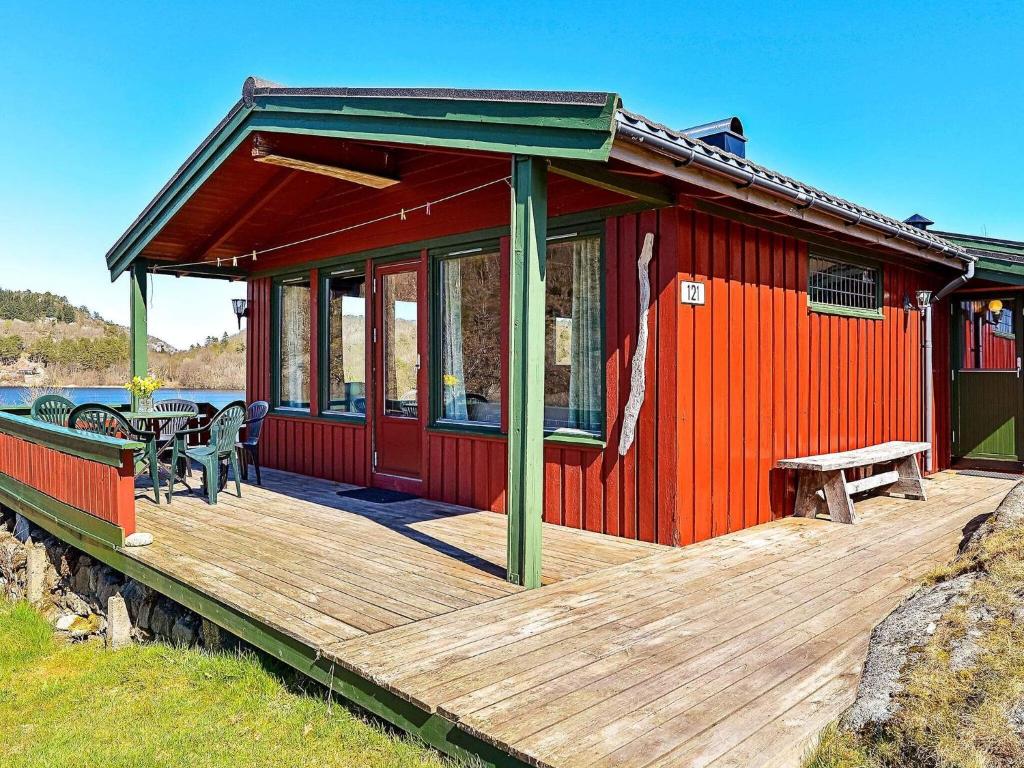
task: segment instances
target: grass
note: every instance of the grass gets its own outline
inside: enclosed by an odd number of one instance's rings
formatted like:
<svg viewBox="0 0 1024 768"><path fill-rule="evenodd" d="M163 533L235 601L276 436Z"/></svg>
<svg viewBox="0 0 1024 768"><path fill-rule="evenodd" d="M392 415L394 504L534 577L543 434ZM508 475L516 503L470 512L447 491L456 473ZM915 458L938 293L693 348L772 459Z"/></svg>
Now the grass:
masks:
<svg viewBox="0 0 1024 768"><path fill-rule="evenodd" d="M366 768L451 767L449 760L330 701L321 688L296 689L300 679L273 674L255 654L212 653L151 643L109 653L98 643L67 644L55 638L48 624L29 605L0 602L0 764L8 768L51 768L92 765L108 768L201 768L338 766Z"/></svg>
<svg viewBox="0 0 1024 768"><path fill-rule="evenodd" d="M903 692L899 700L900 707L892 722L878 732L855 735L835 726L825 730L819 744L805 763L805 768L987 768L1024 765L1024 745L1010 714L1024 706L1024 624L1019 615L1024 603L1024 525L1015 524L992 533L961 556L929 576L932 583L973 571L980 574L962 603L955 606L942 618L931 637L902 675ZM955 651L969 632L975 633L976 653L970 662L950 665Z"/></svg>

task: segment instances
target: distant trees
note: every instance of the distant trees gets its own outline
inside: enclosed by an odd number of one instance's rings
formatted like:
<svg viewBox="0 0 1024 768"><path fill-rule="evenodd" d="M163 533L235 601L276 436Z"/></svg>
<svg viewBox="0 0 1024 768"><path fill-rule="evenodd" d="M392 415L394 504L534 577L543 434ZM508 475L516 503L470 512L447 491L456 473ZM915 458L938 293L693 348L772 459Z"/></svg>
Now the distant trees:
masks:
<svg viewBox="0 0 1024 768"><path fill-rule="evenodd" d="M30 322L47 318L51 318L58 322L67 323L75 322L78 310L64 297L48 292L42 293L26 290L20 291L0 289L0 319L22 320Z"/></svg>
<svg viewBox="0 0 1024 768"><path fill-rule="evenodd" d="M51 367L57 367L71 372L81 370L100 371L124 363L129 357L129 344L127 335L108 329L103 336L95 338L55 339L51 337L41 337L28 346L29 360Z"/></svg>
<svg viewBox="0 0 1024 768"><path fill-rule="evenodd" d="M0 364L7 365L14 365L20 358L25 349L25 344L21 336L17 335L10 335L8 336L0 336Z"/></svg>

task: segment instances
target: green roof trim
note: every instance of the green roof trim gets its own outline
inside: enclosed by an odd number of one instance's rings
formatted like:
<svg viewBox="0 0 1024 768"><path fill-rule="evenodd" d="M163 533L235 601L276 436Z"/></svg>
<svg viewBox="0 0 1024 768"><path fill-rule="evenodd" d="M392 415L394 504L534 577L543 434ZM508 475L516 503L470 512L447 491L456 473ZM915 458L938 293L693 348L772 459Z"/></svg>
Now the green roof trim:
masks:
<svg viewBox="0 0 1024 768"><path fill-rule="evenodd" d="M574 93L419 90L293 89L278 87L252 89L248 82L242 98L190 157L109 251L105 259L113 281L142 254L147 245L221 164L253 132L279 132L519 155L607 162L614 138L615 114L621 102L616 93Z"/></svg>
<svg viewBox="0 0 1024 768"><path fill-rule="evenodd" d="M1024 242L962 233L944 232L935 232L940 236L949 241L964 247L968 252L977 257L975 277L1009 285L1024 285Z"/></svg>

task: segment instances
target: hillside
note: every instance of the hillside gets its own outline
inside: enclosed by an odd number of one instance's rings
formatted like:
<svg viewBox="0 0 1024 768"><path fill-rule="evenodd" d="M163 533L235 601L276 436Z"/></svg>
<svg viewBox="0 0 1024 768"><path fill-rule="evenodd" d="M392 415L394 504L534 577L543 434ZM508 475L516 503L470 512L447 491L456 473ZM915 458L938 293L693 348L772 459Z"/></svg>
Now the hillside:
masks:
<svg viewBox="0 0 1024 768"><path fill-rule="evenodd" d="M128 379L129 337L125 327L107 321L85 306L75 307L64 297L49 293L0 289L0 384L43 386L93 386L122 384ZM182 351L155 337L149 337L151 371L170 386L188 388L244 389L244 362L245 336L243 332L232 336L210 337L202 344Z"/></svg>

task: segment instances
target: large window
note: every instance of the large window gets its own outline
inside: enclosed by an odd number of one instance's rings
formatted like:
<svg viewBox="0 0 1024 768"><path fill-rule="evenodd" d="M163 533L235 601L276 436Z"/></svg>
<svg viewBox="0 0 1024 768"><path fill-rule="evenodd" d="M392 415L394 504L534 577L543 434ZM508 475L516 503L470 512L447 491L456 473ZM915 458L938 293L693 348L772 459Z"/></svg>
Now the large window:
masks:
<svg viewBox="0 0 1024 768"><path fill-rule="evenodd" d="M809 258L808 281L808 299L812 309L848 314L881 317L882 310L881 271L878 267L868 266L848 261L812 254Z"/></svg>
<svg viewBox="0 0 1024 768"><path fill-rule="evenodd" d="M449 422L499 426L501 417L501 346L502 300L499 254L495 250L481 251L449 256L440 261L438 275L438 312L440 332L439 369L441 373L439 419Z"/></svg>
<svg viewBox="0 0 1024 768"><path fill-rule="evenodd" d="M547 252L545 383L545 430L568 429L599 434L602 428L603 396L601 239L596 236L549 241Z"/></svg>
<svg viewBox="0 0 1024 768"><path fill-rule="evenodd" d="M326 296L326 359L323 374L326 378L326 400L322 408L324 412L357 415L364 415L366 411L366 330L367 308L365 275L347 274L331 275L325 282Z"/></svg>
<svg viewBox="0 0 1024 768"><path fill-rule="evenodd" d="M308 279L300 278L282 282L278 287L278 326L277 330L278 354L277 406L287 408L308 409L310 401L309 353L310 335L310 285Z"/></svg>

